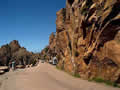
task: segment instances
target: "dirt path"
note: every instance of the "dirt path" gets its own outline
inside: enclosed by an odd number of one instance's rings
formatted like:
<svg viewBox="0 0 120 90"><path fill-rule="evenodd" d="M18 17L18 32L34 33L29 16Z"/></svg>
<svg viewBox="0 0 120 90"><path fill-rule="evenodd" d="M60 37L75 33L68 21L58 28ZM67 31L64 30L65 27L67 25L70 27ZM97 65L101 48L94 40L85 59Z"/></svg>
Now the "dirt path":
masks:
<svg viewBox="0 0 120 90"><path fill-rule="evenodd" d="M55 67L45 63L43 64L41 63L37 66L32 68L28 68L24 70L18 70L14 72L12 72L12 71L6 74L6 78L3 82L0 90L120 90L119 88L114 88L109 86L103 85L105 84L101 84L85 81L87 80L83 80L76 78L75 78L69 75L64 72L57 70Z"/></svg>

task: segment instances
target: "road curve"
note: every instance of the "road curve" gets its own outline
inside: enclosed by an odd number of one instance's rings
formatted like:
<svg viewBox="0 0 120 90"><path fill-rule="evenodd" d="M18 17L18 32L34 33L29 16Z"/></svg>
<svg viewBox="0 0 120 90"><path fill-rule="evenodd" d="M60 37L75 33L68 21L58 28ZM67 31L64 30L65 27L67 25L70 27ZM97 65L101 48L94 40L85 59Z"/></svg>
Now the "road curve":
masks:
<svg viewBox="0 0 120 90"><path fill-rule="evenodd" d="M8 73L7 73L6 77L7 76L6 80L4 80L2 85L0 89L1 90L120 90L119 88L116 88L112 87L102 84L100 84L92 82L88 82L87 80L83 80L76 78L75 78L71 76L66 73L56 69L55 67L46 63L40 63L39 65L35 67L29 68L22 70L18 70L14 72L12 71Z"/></svg>

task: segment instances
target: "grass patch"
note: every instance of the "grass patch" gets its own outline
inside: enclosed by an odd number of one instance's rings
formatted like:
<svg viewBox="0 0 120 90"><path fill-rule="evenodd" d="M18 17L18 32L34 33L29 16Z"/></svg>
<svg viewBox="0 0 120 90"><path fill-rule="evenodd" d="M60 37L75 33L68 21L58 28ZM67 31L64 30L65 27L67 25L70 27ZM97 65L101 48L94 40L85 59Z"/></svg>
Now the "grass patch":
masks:
<svg viewBox="0 0 120 90"><path fill-rule="evenodd" d="M81 78L80 74L77 73L75 74L70 73L61 68L57 66L56 67L57 69L63 71L68 74L72 76L77 78Z"/></svg>
<svg viewBox="0 0 120 90"><path fill-rule="evenodd" d="M104 80L101 78L95 78L87 80L91 82L94 81L98 83L104 83L109 86L114 86L112 87L120 88L120 84L119 86L117 83L112 82L108 80ZM77 74L72 74L68 72L67 72L59 67L57 65L56 67L57 69L63 71L76 78L81 78L80 74L76 73Z"/></svg>
<svg viewBox="0 0 120 90"><path fill-rule="evenodd" d="M119 44L120 44L120 40L115 41Z"/></svg>
<svg viewBox="0 0 120 90"><path fill-rule="evenodd" d="M94 81L98 83L105 83L107 85L115 87L120 88L120 86L116 83L112 82L108 80L104 80L101 78L94 78L91 80L88 81Z"/></svg>
<svg viewBox="0 0 120 90"><path fill-rule="evenodd" d="M93 81L100 83L103 83L105 81L103 79L99 78L93 78Z"/></svg>
<svg viewBox="0 0 120 90"><path fill-rule="evenodd" d="M55 67L59 70L62 70L57 66Z"/></svg>
<svg viewBox="0 0 120 90"><path fill-rule="evenodd" d="M76 73L77 74L72 75L77 78L81 78L80 74Z"/></svg>

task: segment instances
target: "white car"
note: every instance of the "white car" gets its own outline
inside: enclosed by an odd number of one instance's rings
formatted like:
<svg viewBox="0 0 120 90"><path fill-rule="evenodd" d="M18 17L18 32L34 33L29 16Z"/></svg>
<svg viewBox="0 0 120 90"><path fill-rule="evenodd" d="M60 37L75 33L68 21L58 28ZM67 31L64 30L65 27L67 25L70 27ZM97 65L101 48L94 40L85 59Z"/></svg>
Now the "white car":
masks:
<svg viewBox="0 0 120 90"><path fill-rule="evenodd" d="M57 58L55 56L53 59L53 63L51 64L56 65L57 65Z"/></svg>
<svg viewBox="0 0 120 90"><path fill-rule="evenodd" d="M52 60L49 60L49 64L52 64L53 63Z"/></svg>

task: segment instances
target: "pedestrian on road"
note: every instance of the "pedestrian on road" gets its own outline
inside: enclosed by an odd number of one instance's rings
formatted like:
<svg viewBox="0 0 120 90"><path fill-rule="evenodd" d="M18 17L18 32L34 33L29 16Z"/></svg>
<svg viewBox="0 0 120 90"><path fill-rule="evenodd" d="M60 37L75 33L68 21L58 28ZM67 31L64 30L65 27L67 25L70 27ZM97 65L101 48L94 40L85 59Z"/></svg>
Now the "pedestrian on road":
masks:
<svg viewBox="0 0 120 90"><path fill-rule="evenodd" d="M12 62L12 68L13 72L16 68L15 69L16 65L15 66L16 63L14 59Z"/></svg>

